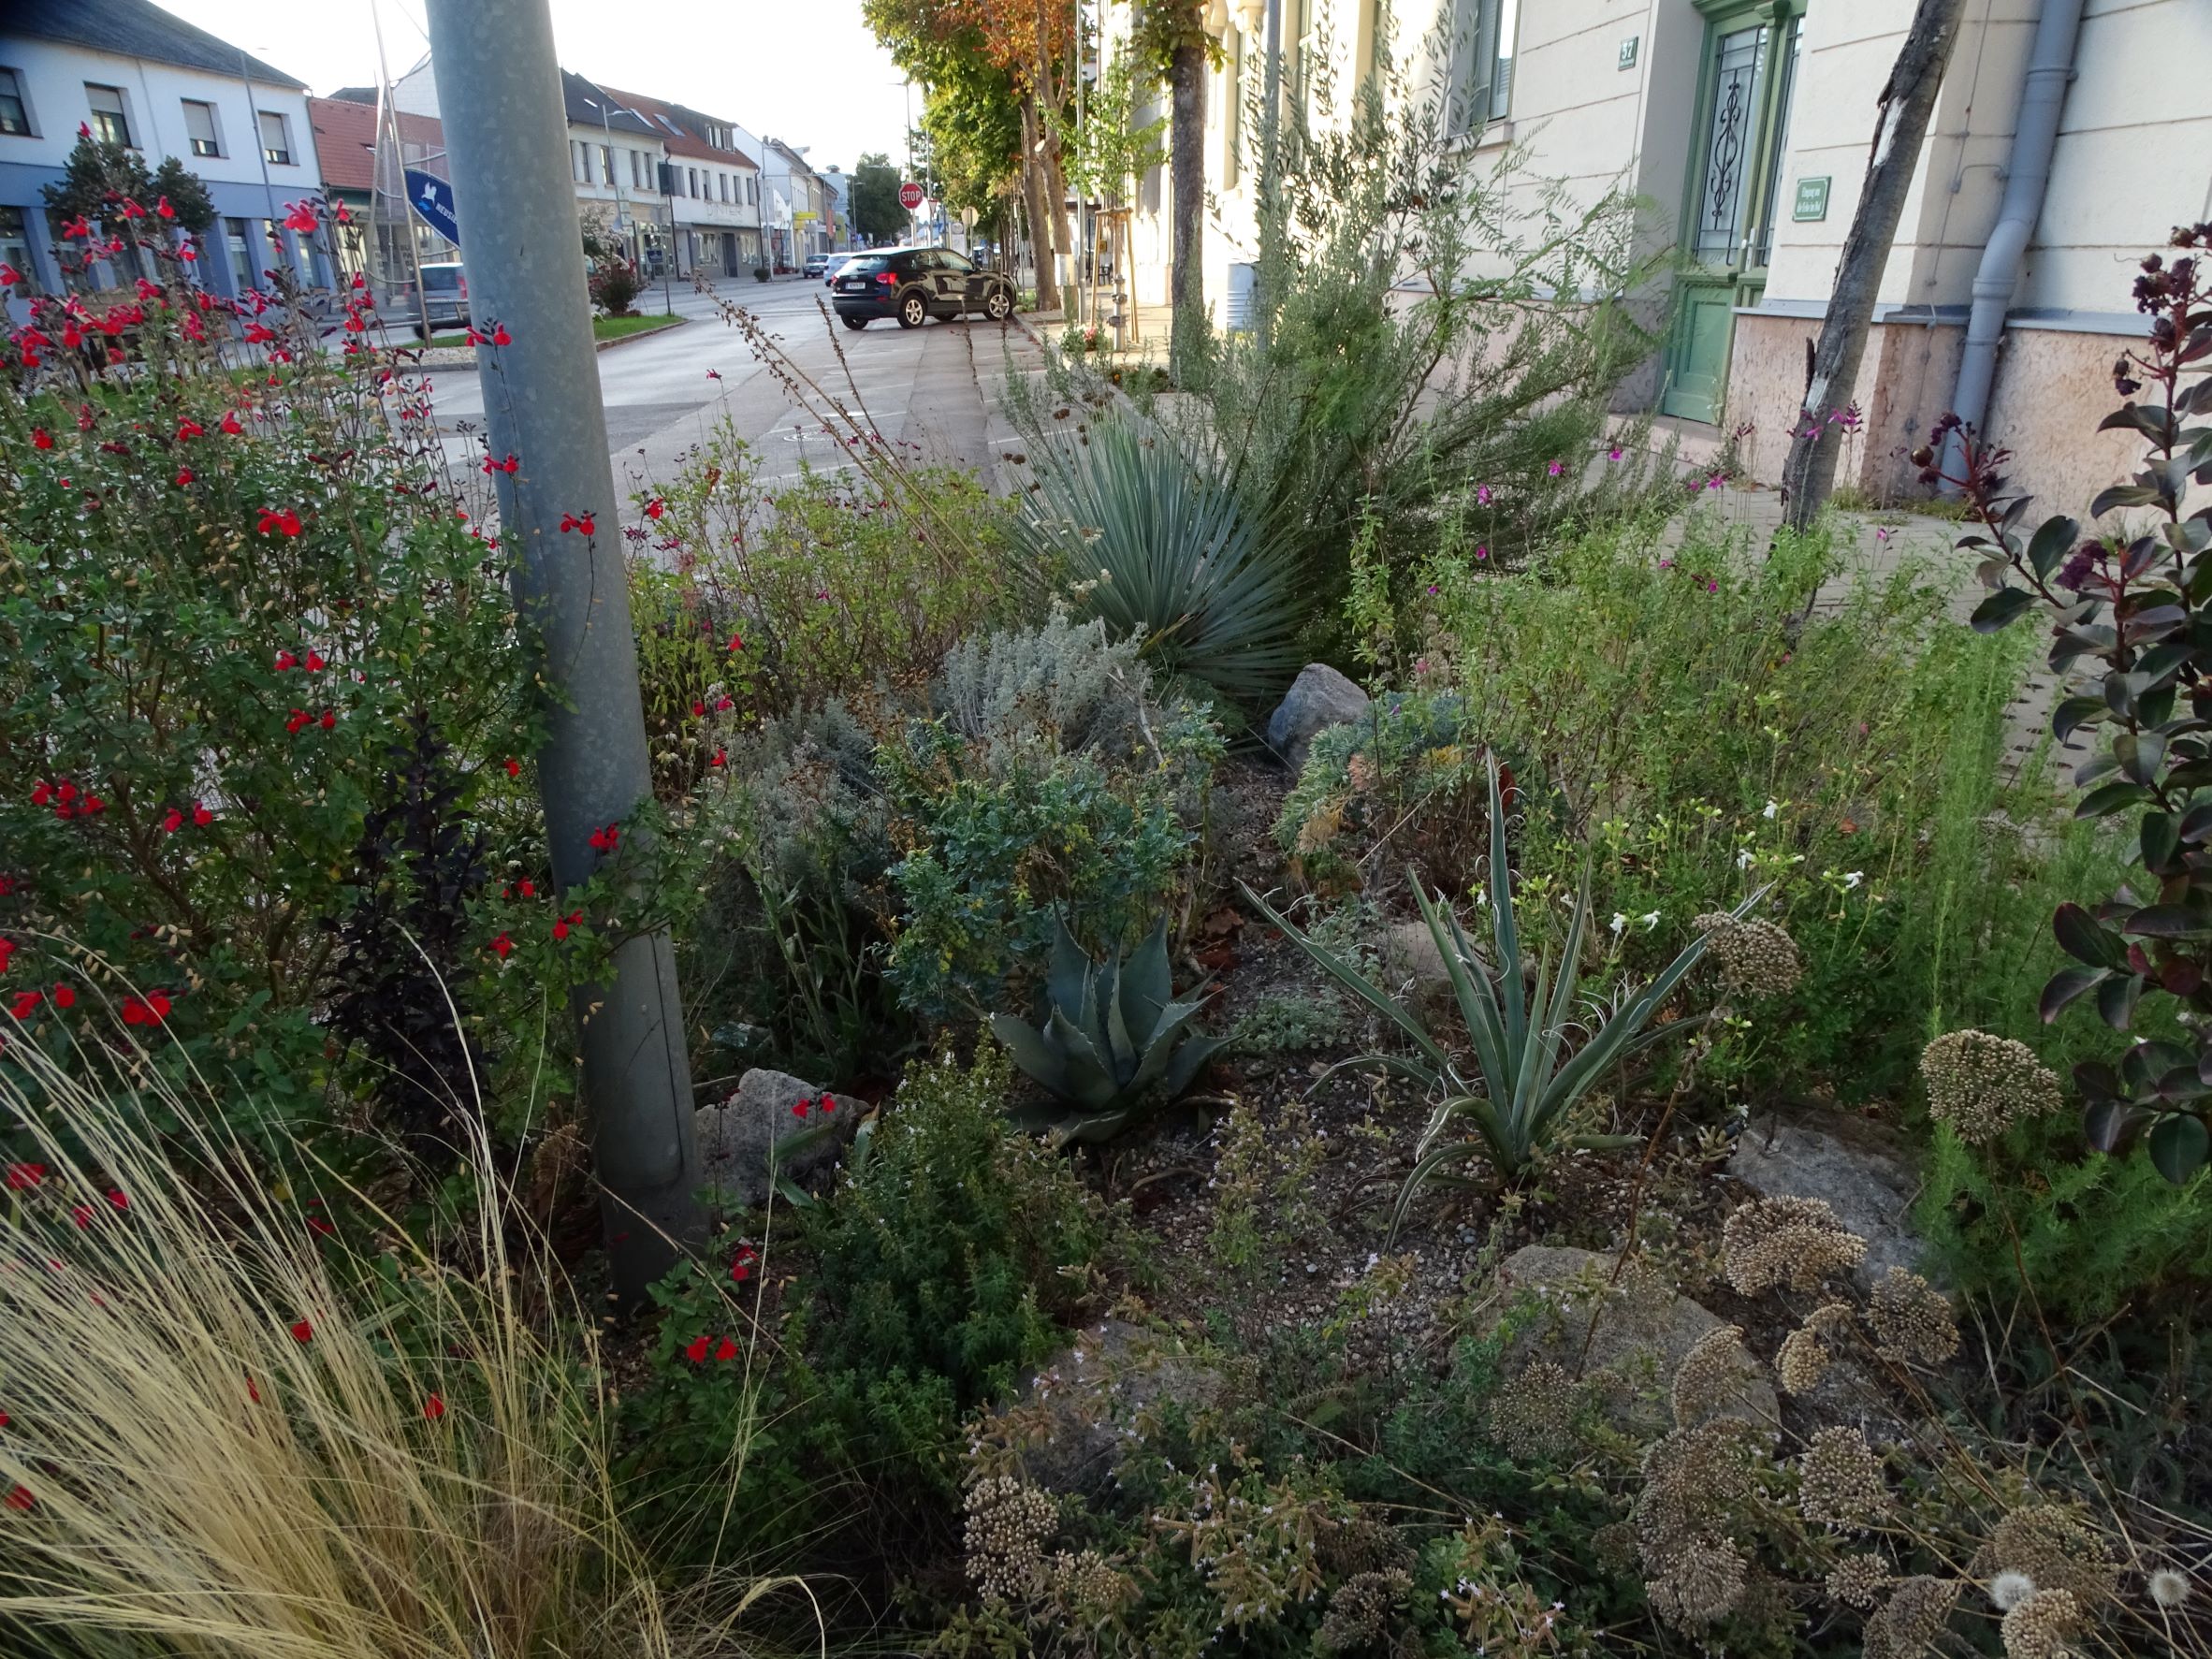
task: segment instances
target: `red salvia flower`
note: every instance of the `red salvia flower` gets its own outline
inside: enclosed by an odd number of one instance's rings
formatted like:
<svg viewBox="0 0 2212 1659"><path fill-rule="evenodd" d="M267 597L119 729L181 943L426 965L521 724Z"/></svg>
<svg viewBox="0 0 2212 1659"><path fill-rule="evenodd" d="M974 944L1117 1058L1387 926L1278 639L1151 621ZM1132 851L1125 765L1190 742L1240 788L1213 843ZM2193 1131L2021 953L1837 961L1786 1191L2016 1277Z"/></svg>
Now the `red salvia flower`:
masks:
<svg viewBox="0 0 2212 1659"><path fill-rule="evenodd" d="M79 1204L72 1207L71 1214L74 1224L80 1230L89 1229L95 1217L95 1213L89 1206Z"/></svg>
<svg viewBox="0 0 2212 1659"><path fill-rule="evenodd" d="M297 1342L304 1345L312 1342L314 1333L312 1321L303 1317L290 1326L290 1333Z"/></svg>
<svg viewBox="0 0 2212 1659"><path fill-rule="evenodd" d="M309 718L304 710L295 707L290 712L286 723L287 734L296 735L309 721Z"/></svg>
<svg viewBox="0 0 2212 1659"><path fill-rule="evenodd" d="M706 711L706 706L704 701L694 700L691 706L691 712L695 717L704 717Z"/></svg>
<svg viewBox="0 0 2212 1659"><path fill-rule="evenodd" d="M34 429L32 436L35 448L43 451L51 450L54 446L54 440L49 431L42 428Z"/></svg>
<svg viewBox="0 0 2212 1659"><path fill-rule="evenodd" d="M496 326L490 342L496 346L503 347L512 344L512 338L505 327L502 324Z"/></svg>
<svg viewBox="0 0 2212 1659"><path fill-rule="evenodd" d="M662 518L664 509L664 501L660 498L655 498L644 507L645 517L656 520Z"/></svg>
<svg viewBox="0 0 2212 1659"><path fill-rule="evenodd" d="M817 1103L819 1112L825 1113L832 1113L835 1109L833 1098L825 1092L820 1098Z"/></svg>
<svg viewBox="0 0 2212 1659"><path fill-rule="evenodd" d="M595 526L593 515L588 513L580 516L564 514L560 527L563 532L578 531L588 536L595 534Z"/></svg>
<svg viewBox="0 0 2212 1659"><path fill-rule="evenodd" d="M513 949L512 938L506 933L502 932L490 943L490 949L502 959L509 955Z"/></svg>
<svg viewBox="0 0 2212 1659"><path fill-rule="evenodd" d="M211 823L214 813L196 799L192 814L192 820L196 826L205 827Z"/></svg>
<svg viewBox="0 0 2212 1659"><path fill-rule="evenodd" d="M35 1507L36 1500L28 1489L19 1484L12 1488L5 1501L7 1508L26 1513Z"/></svg>
<svg viewBox="0 0 2212 1659"><path fill-rule="evenodd" d="M743 1283L749 1279L758 1259L757 1252L750 1245L741 1246L733 1261L730 1275L734 1282Z"/></svg>
<svg viewBox="0 0 2212 1659"><path fill-rule="evenodd" d="M526 879L519 885L519 891L522 896L528 898L536 896L536 889L533 881Z"/></svg>
<svg viewBox="0 0 2212 1659"><path fill-rule="evenodd" d="M298 233L313 234L318 227L318 222L313 212L307 203L301 202L294 205L284 220L285 227Z"/></svg>
<svg viewBox="0 0 2212 1659"><path fill-rule="evenodd" d="M258 530L261 534L280 533L286 537L296 537L302 533L302 523L297 512L289 508L282 509L264 507L260 512Z"/></svg>
<svg viewBox="0 0 2212 1659"><path fill-rule="evenodd" d="M336 722L334 710L327 708L320 717L319 722L322 728L326 730L334 729Z"/></svg>
<svg viewBox="0 0 2212 1659"><path fill-rule="evenodd" d="M175 835L182 826L185 820L182 811L172 808L166 815L163 821L163 827L166 833Z"/></svg>
<svg viewBox="0 0 2212 1659"><path fill-rule="evenodd" d="M195 475L189 468L180 468L174 478L174 485L180 488L187 487L193 483Z"/></svg>
<svg viewBox="0 0 2212 1659"><path fill-rule="evenodd" d="M727 645L726 651L732 653L742 651L744 648L741 636L734 633Z"/></svg>
<svg viewBox="0 0 2212 1659"><path fill-rule="evenodd" d="M715 1359L720 1361L727 1361L736 1357L738 1350L737 1346L732 1338L725 1336L720 1340L714 1352Z"/></svg>
<svg viewBox="0 0 2212 1659"><path fill-rule="evenodd" d="M173 220L176 215L174 210L166 195L159 196L154 211L156 216L164 220Z"/></svg>
<svg viewBox="0 0 2212 1659"><path fill-rule="evenodd" d="M33 805L42 807L48 805L52 793L51 786L42 780L35 784L30 799Z"/></svg>
<svg viewBox="0 0 2212 1659"><path fill-rule="evenodd" d="M243 429L235 412L230 412L226 414L220 425L220 429L226 434L237 435L242 433Z"/></svg>
<svg viewBox="0 0 2212 1659"><path fill-rule="evenodd" d="M617 850L618 843L619 824L610 823L603 829L593 831L589 839L589 846L596 851L610 851Z"/></svg>
<svg viewBox="0 0 2212 1659"><path fill-rule="evenodd" d="M279 672L286 671L298 666L298 658L290 650L281 650L275 659L274 669Z"/></svg>
<svg viewBox="0 0 2212 1659"><path fill-rule="evenodd" d="M582 924L583 911L578 910L570 913L567 917L557 920L552 928L552 937L557 940L564 940L572 927Z"/></svg>
<svg viewBox="0 0 2212 1659"><path fill-rule="evenodd" d="M304 664L306 671L311 673L319 672L327 666L327 661L318 653L311 648L307 654Z"/></svg>
<svg viewBox="0 0 2212 1659"><path fill-rule="evenodd" d="M126 998L123 1010L123 1019L126 1025L150 1026L161 1024L172 1010L172 1002L165 991L157 990L148 993L143 999L135 997Z"/></svg>
<svg viewBox="0 0 2212 1659"><path fill-rule="evenodd" d="M9 1190L25 1190L41 1186L46 1176L49 1168L41 1163L16 1163L8 1166L6 1174L6 1185Z"/></svg>
<svg viewBox="0 0 2212 1659"><path fill-rule="evenodd" d="M187 417L181 420L177 435L179 442L205 436L204 429L195 421Z"/></svg>
<svg viewBox="0 0 2212 1659"><path fill-rule="evenodd" d="M337 1229L327 1218L317 1215L312 1215L307 1218L306 1225L311 1233L323 1237L336 1236Z"/></svg>
<svg viewBox="0 0 2212 1659"><path fill-rule="evenodd" d="M51 995L51 1000L56 1009L66 1010L72 1008L77 998L73 988L64 983L57 983Z"/></svg>
<svg viewBox="0 0 2212 1659"><path fill-rule="evenodd" d="M425 1418L429 1420L435 1421L440 1419L446 1414L446 1404L440 1394L433 1392L426 1399L423 1410Z"/></svg>
<svg viewBox="0 0 2212 1659"><path fill-rule="evenodd" d="M793 1115L802 1119L807 1116L811 1102L808 1098L803 1097L792 1106L792 1112Z"/></svg>
<svg viewBox="0 0 2212 1659"><path fill-rule="evenodd" d="M719 748L710 760L709 764L714 767L722 767L726 765L726 749Z"/></svg>
<svg viewBox="0 0 2212 1659"><path fill-rule="evenodd" d="M129 1207L127 1196L122 1189L112 1189L107 1196L111 1206L119 1211L127 1211Z"/></svg>
<svg viewBox="0 0 2212 1659"><path fill-rule="evenodd" d="M709 1350L710 1340L706 1334L701 1334L686 1346L684 1351L689 1359L695 1363L704 1362Z"/></svg>
<svg viewBox="0 0 2212 1659"><path fill-rule="evenodd" d="M509 778L517 778L521 769L521 765L517 758L509 757L502 763Z"/></svg>

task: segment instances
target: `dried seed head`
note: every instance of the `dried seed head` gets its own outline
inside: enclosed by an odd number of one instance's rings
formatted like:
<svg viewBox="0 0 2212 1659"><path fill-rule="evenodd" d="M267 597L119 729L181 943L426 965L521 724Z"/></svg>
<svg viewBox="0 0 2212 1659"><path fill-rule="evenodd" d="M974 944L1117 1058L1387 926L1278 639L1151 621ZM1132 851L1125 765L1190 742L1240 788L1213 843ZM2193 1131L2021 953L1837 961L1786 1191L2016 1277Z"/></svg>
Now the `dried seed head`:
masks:
<svg viewBox="0 0 2212 1659"><path fill-rule="evenodd" d="M1930 1113L1970 1144L1982 1144L2001 1135L2016 1124L2057 1112L2063 1105L2059 1082L2026 1044L1968 1028L1934 1039L1923 1051L1920 1067L1928 1093Z"/></svg>
<svg viewBox="0 0 2212 1659"><path fill-rule="evenodd" d="M2180 1608L2190 1597L2192 1588L2190 1579L2184 1573L2169 1568L2154 1570L2148 1577L2147 1588L2150 1600L2159 1608L2169 1610Z"/></svg>
<svg viewBox="0 0 2212 1659"><path fill-rule="evenodd" d="M1943 1630L1957 1600L1959 1587L1956 1581L1922 1576L1907 1579L1898 1585L1887 1602L1866 1623L1863 1638L1863 1659L1924 1659Z"/></svg>
<svg viewBox="0 0 2212 1659"><path fill-rule="evenodd" d="M2037 1591L2033 1580L2024 1573L2011 1571L1999 1574L1988 1585L1988 1594L1992 1605L1999 1612L2007 1612Z"/></svg>
<svg viewBox="0 0 2212 1659"><path fill-rule="evenodd" d="M1870 1610L1877 1605L1881 1591L1891 1581L1888 1563L1879 1555L1865 1554L1842 1557L1826 1576L1826 1590L1830 1598L1844 1606L1862 1611Z"/></svg>
<svg viewBox="0 0 2212 1659"><path fill-rule="evenodd" d="M1780 1287L1809 1292L1828 1275L1855 1264L1865 1256L1866 1241L1845 1230L1826 1200L1783 1197L1758 1199L1733 1211L1724 1227L1724 1263L1730 1285L1746 1296Z"/></svg>
<svg viewBox="0 0 2212 1659"><path fill-rule="evenodd" d="M1722 912L1710 912L1695 918L1693 924L1708 937L1708 949L1727 989L1748 997L1769 997L1783 995L1795 988L1802 973L1797 949L1789 935L1779 925L1764 920L1739 920Z"/></svg>
<svg viewBox="0 0 2212 1659"><path fill-rule="evenodd" d="M2021 1573L2042 1591L2065 1590L2081 1608L2091 1608L2113 1594L2119 1574L2109 1543L2080 1510L2071 1506L2045 1504L2021 1507L2002 1517L1968 1568L1976 1579L1993 1582L2001 1573Z"/></svg>
<svg viewBox="0 0 2212 1659"><path fill-rule="evenodd" d="M1947 1300L1920 1275L1893 1266L1871 1292L1867 1318L1885 1358L1924 1364L1937 1364L1957 1352L1958 1338L1956 1321Z"/></svg>
<svg viewBox="0 0 2212 1659"><path fill-rule="evenodd" d="M2082 1608L2074 1594L2062 1589L2032 1590L2004 1615L2001 1631L2006 1659L2061 1659L2069 1651L2070 1639L2082 1624Z"/></svg>
<svg viewBox="0 0 2212 1659"><path fill-rule="evenodd" d="M1489 1427L1492 1438L1517 1460L1531 1461L1559 1457L1574 1446L1573 1422L1581 1392L1566 1370L1552 1361L1541 1359L1531 1361L1515 1379L1500 1389L1491 1403Z"/></svg>
<svg viewBox="0 0 2212 1659"><path fill-rule="evenodd" d="M1743 1331L1731 1324L1710 1331L1689 1350L1678 1370L1670 1392L1670 1407L1678 1427L1692 1428L1740 1401L1746 1385L1757 1375L1742 1346Z"/></svg>
<svg viewBox="0 0 2212 1659"><path fill-rule="evenodd" d="M1879 1458L1855 1427L1841 1426L1822 1430L1813 1436L1800 1461L1798 1507L1807 1520L1816 1524L1858 1529L1883 1516L1892 1504Z"/></svg>

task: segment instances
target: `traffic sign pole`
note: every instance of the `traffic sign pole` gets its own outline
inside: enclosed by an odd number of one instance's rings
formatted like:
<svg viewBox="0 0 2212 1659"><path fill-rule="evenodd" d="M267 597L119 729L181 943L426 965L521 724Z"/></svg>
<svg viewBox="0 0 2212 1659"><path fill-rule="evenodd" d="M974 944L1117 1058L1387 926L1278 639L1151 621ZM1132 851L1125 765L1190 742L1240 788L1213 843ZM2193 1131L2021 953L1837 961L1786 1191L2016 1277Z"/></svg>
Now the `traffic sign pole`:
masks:
<svg viewBox="0 0 2212 1659"><path fill-rule="evenodd" d="M476 322L504 325L513 344L478 348L490 452L520 457L517 473L494 473L504 545L517 555L517 604L533 626L548 737L537 764L554 879L564 892L590 879L600 861L589 841L611 823L626 822L650 796L650 774L621 537L566 154L565 127L547 0L428 0L429 34L457 196L468 204L473 310ZM672 943L666 930L622 935L604 982L578 990L574 1000L614 1292L631 1309L705 1230L694 1194L702 1180Z"/></svg>

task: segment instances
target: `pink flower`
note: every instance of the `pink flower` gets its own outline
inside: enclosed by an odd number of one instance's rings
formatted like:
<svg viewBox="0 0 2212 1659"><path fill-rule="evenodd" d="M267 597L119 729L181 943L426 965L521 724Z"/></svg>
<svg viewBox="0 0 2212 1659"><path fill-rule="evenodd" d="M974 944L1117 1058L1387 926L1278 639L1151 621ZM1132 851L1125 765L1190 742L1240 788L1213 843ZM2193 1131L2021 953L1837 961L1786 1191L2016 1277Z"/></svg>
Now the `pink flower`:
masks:
<svg viewBox="0 0 2212 1659"><path fill-rule="evenodd" d="M1556 458L1548 463L1547 472L1550 476L1558 477L1564 473L1564 463Z"/></svg>

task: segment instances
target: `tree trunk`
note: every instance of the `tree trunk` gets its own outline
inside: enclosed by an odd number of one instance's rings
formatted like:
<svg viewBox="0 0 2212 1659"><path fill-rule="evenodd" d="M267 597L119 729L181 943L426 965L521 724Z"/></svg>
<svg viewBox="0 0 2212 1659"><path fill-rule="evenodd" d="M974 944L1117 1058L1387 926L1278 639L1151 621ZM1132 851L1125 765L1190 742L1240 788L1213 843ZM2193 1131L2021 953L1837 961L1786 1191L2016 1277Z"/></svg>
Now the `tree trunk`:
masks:
<svg viewBox="0 0 2212 1659"><path fill-rule="evenodd" d="M1058 140L1048 130L1044 138L1042 160L1043 182L1055 248L1071 256L1070 282L1080 284L1083 278L1080 259L1067 209L1067 188L1061 166Z"/></svg>
<svg viewBox="0 0 2212 1659"><path fill-rule="evenodd" d="M1022 180L1036 280L1036 306L1041 311L1057 310L1061 303L1053 264L1053 219L1046 211L1042 162L1039 153L1038 117L1034 96L1023 98L1021 109L1023 145Z"/></svg>
<svg viewBox="0 0 2212 1659"><path fill-rule="evenodd" d="M1192 32L1176 45L1171 63L1171 134L1172 251L1170 297L1172 305L1171 348L1172 369L1179 374L1187 363L1195 330L1201 328L1205 313L1202 281L1202 242L1207 51L1194 17Z"/></svg>
<svg viewBox="0 0 2212 1659"><path fill-rule="evenodd" d="M1910 30L1878 101L1878 115L1864 187L1842 251L1821 334L1809 362L1807 386L1783 478L1788 526L1800 531L1812 524L1832 490L1841 439L1830 404L1849 400L1863 357L1877 293L1963 11L1964 0L1919 0Z"/></svg>

